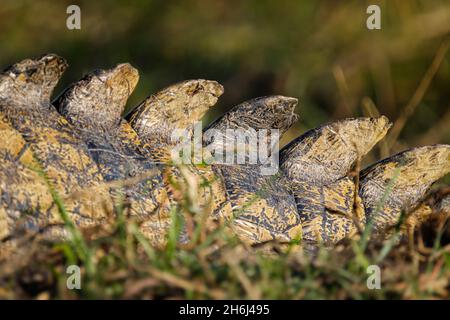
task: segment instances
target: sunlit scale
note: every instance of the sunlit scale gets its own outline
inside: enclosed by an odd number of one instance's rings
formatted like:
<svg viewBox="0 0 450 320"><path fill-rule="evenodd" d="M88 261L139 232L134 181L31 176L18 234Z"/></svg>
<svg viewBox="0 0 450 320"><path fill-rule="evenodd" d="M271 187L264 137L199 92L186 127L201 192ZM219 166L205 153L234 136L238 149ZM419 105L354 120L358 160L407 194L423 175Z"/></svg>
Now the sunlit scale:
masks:
<svg viewBox="0 0 450 320"><path fill-rule="evenodd" d="M139 72L129 64L120 64L113 68L89 73L58 96L50 107L50 95L67 66L65 60L55 55L46 55L39 58L25 60L6 69L0 76L0 132L4 138L0 142L0 189L2 202L0 208L0 237L6 241L32 233L48 240L61 240L68 236L60 206L59 198L69 218L81 230L93 229L108 233L108 226L117 219L119 211L130 221L137 223L141 232L156 246L165 246L175 211L184 222L179 242L187 243L192 235L183 205L187 203L195 215L205 214L207 221L224 225L245 243L251 245L269 242L288 244L293 242L310 247L321 245L332 246L342 240L355 237L370 224L381 237L396 224L404 211L412 211L406 222L405 232L410 232L437 211L447 210L449 201L438 199L434 205L421 203L431 185L450 171L450 145L438 145L411 149L381 161L360 172L354 172L361 160L387 133L391 125L386 117L345 119L324 125L306 132L280 150L280 162L273 173L267 174L260 170L279 151L271 149L264 161L238 164L214 163L210 165L186 163L174 164L171 151L178 145L171 137L175 130L185 130L187 138L193 135L196 125L215 104L225 89L215 81L198 79L178 83L149 96L132 111L128 121L122 118L126 102L137 84ZM260 130L277 130L281 136L299 119L295 112L298 99L276 95L257 98L239 104L205 128L200 145L205 150L214 140L214 131L224 134L233 130L252 130L253 136ZM217 145L235 151L235 137ZM248 146L248 152L258 151L269 138L265 138L252 146ZM241 159L254 159L246 154Z"/></svg>

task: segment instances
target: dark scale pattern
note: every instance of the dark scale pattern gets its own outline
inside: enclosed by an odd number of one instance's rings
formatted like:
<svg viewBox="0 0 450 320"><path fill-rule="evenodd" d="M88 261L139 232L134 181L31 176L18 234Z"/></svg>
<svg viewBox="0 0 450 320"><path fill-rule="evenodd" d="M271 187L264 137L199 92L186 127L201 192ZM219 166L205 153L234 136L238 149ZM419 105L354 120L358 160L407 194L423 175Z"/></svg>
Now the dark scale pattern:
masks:
<svg viewBox="0 0 450 320"><path fill-rule="evenodd" d="M416 148L404 151L387 159L381 161L365 169L361 174L361 178L360 193L365 207L367 211L367 218L373 222L375 231L382 232L387 228L394 226L398 221L402 211L407 212L414 208L430 188L434 182L450 172L450 146L446 145L437 145Z"/></svg>
<svg viewBox="0 0 450 320"><path fill-rule="evenodd" d="M300 136L281 150L281 169L290 180L296 203L298 212L302 220L304 233L303 238L310 243L322 243L326 245L331 245L345 238L354 235L357 230L354 220L364 225L365 220L364 209L359 205L354 209L355 189L353 180L347 177L358 158L362 158L386 133L390 125L385 117L375 119L369 118L349 119L327 124L311 130Z"/></svg>
<svg viewBox="0 0 450 320"><path fill-rule="evenodd" d="M214 169L225 183L227 198L231 203L233 214L232 224L238 234L251 244L274 240L286 242L301 238L302 232L302 226L295 205L295 200L287 186L283 175L262 175L261 165L244 164L228 165L213 165ZM226 147L227 141L217 141L210 139L209 134L213 130L219 131L224 136L227 129L278 129L281 134L285 133L298 118L294 111L298 101L294 98L279 96L268 96L254 99L243 103L231 109L228 113L211 124L205 131L204 145L208 146L212 143L219 143Z"/></svg>
<svg viewBox="0 0 450 320"><path fill-rule="evenodd" d="M23 164L28 165L36 164L43 169L48 179L60 196L64 198L77 191L90 188L95 192L95 198L85 195L76 200L72 199L66 201L66 209L75 221L83 221L85 218L90 221L94 219L100 224L111 209L109 197L97 165L90 159L87 147L80 138L76 130L68 124L66 120L58 114L49 101L53 89L67 65L63 59L54 55L47 55L34 60L25 60L5 70L0 76L0 111L2 115L4 130L10 132L9 136L22 137L18 142L17 146L8 146L9 151L14 157L18 157ZM39 225L57 221L61 222L59 215L53 210L48 213L37 208L47 208L47 202L45 206L37 206L35 211L40 214ZM28 201L20 196L29 197L47 197L48 189L38 188L29 194L18 191L15 196L19 201ZM24 153L32 152L33 156L28 154L24 157ZM39 175L36 179L44 180ZM25 183L22 188L27 188Z"/></svg>
<svg viewBox="0 0 450 320"><path fill-rule="evenodd" d="M449 195L433 196L434 202L423 201L431 185L450 171L450 145L439 145L411 149L374 164L361 173L357 189L353 167L386 133L390 126L386 117L348 119L326 124L305 133L282 149L280 155L280 169L276 175L263 175L260 167L268 163L233 165L172 165L171 150L175 145L170 136L174 129L181 129L190 137L194 125L217 101L224 89L218 82L207 80L190 80L170 86L149 97L132 112L129 123L122 119L123 109L138 80L138 71L126 63L109 70L94 71L64 91L56 100L59 112L50 104L50 94L67 65L63 58L49 54L36 59L27 59L6 69L0 75L0 222L0 239L8 240L0 245L0 252L11 252L11 240L29 232L38 233L46 239L64 239L67 234L49 189L48 183L57 191L75 224L82 230L106 223L115 218L113 208L123 193L131 217L140 221L141 230L156 246L164 245L171 222L169 210L188 196L195 213L206 210L208 219L231 222L231 228L245 242L251 245L268 241L287 242L301 238L307 251L319 244L330 246L344 239L352 238L371 221L379 235L388 236L390 228L398 222L402 212L409 211L403 231L410 233L419 225L435 213L449 214ZM298 99L280 96L269 96L247 101L235 107L214 122L205 130L203 145L210 147L222 142L211 137L212 129L223 131L227 129L278 129L282 135L299 118L294 112ZM183 229L180 242L189 242L189 233Z"/></svg>
<svg viewBox="0 0 450 320"><path fill-rule="evenodd" d="M126 121L121 118L127 100L137 84L139 76L137 70L128 64L120 64L111 70L96 70L68 88L56 99L55 104L60 113L66 117L81 133L82 140L86 142L90 156L97 164L105 181L109 182L136 179L134 183L121 187L113 186L110 191L117 205L123 205L130 210L126 212L138 221L157 220L161 219L161 215L169 217L167 205L167 194L163 184L161 169L153 163L136 134ZM123 203L119 203L123 195Z"/></svg>

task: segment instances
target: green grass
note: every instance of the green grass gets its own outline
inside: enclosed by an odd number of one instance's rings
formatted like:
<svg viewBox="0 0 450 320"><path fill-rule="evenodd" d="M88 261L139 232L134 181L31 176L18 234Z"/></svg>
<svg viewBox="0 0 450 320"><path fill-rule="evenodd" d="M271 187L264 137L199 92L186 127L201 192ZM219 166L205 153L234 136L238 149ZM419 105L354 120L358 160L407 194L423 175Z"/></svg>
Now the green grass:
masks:
<svg viewBox="0 0 450 320"><path fill-rule="evenodd" d="M223 225L213 230L206 228L190 210L194 207L189 199L172 208L172 224L167 236L167 245L163 248L154 248L140 232L137 224L125 218L125 207L118 204L117 217L111 234L90 240L84 237L71 221L59 196L49 185L62 217L72 236L65 242L46 246L34 253L32 265L19 268L12 277L0 278L2 298L85 299L101 298L150 299L369 299L386 299L447 298L450 274L450 252L448 243L447 224L438 228L432 226L427 230L438 230L426 239L426 248L411 250L405 241L400 241L397 232L391 238L381 242L369 242L364 236L360 239L340 244L332 250L321 248L313 255L302 252L301 241L290 245L289 250L283 250L275 243L256 248L248 248ZM66 267L72 264L80 265L82 271L81 290L68 290L66 286ZM191 213L195 227L190 245L179 245L179 235L185 221L182 217ZM367 288L367 266L377 264L381 269L381 290L371 290Z"/></svg>
<svg viewBox="0 0 450 320"><path fill-rule="evenodd" d="M300 252L272 255L247 250L235 239L229 239L223 234L215 234L213 243L207 242L188 249L177 246L170 250L159 250L152 248L134 225L130 224L125 227L126 232L120 235L120 225L113 236L92 241L89 245L95 272L91 275L80 257L76 260L82 267L82 289L73 291L65 289L65 267L73 262L60 244L39 254L33 267L37 275L41 272L45 274L49 256L57 261L52 267L53 276L40 278L47 279L48 283L32 283L27 286L39 286L42 292L22 292L19 296L35 293L30 297L67 298L162 298L219 299L223 298L238 299L344 299L425 298L444 298L448 296L448 280L450 273L450 255L446 251L431 260L432 254L425 256L415 252L410 253L404 245L396 245L393 250L379 258L384 245L369 245L362 260L348 247L342 246L332 251L321 250L314 259ZM369 290L366 285L368 275L366 271L367 265L376 262L381 267L382 290ZM10 288L13 297L22 284ZM215 249L212 244L219 244L221 249Z"/></svg>

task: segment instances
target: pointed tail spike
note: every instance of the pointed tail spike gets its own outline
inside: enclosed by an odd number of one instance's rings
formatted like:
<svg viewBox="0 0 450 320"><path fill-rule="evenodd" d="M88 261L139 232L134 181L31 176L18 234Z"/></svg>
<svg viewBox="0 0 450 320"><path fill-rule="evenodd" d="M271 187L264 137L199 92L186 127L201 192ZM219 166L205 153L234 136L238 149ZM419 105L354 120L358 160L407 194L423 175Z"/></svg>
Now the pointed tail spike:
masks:
<svg viewBox="0 0 450 320"><path fill-rule="evenodd" d="M348 119L327 124L309 131L293 141L281 151L281 169L287 176L296 202L297 210L303 224L303 238L307 243L316 244L332 245L345 238L354 235L365 221L364 213L360 206L360 201L356 194L355 182L348 175L355 162L363 157L386 133L390 126L388 119L384 117L378 118L368 118Z"/></svg>
<svg viewBox="0 0 450 320"><path fill-rule="evenodd" d="M281 168L287 176L296 181L303 181L312 183L316 185L325 185L335 181L347 175L358 158L362 158L365 155L373 148L376 143L384 137L391 125L389 121L386 117L382 116L378 118L364 118L348 119L327 124L311 130L302 135L293 141L281 150L280 159Z"/></svg>
<svg viewBox="0 0 450 320"><path fill-rule="evenodd" d="M300 238L302 226L296 210L294 199L285 185L285 181L277 175L266 175L262 174L261 166L248 164L246 160L245 164L225 165L213 165L213 169L222 179L227 195L227 202L231 204L233 215L231 226L243 241L249 244L262 243L268 241L288 242ZM239 104L214 122L205 130L204 145L214 144L214 150L224 150L219 144L227 143L218 138L217 134L226 135L228 129L238 129L249 138L257 134L259 130L266 130L277 129L282 134L288 130L298 117L294 112L298 99L280 96L259 97ZM245 148L249 154L252 147L261 148L261 140L255 146L249 141ZM227 220L227 212L223 210L218 214ZM234 145L237 132L235 130L231 141ZM258 159L258 164L268 164L261 159Z"/></svg>
<svg viewBox="0 0 450 320"><path fill-rule="evenodd" d="M407 212L417 206L433 183L450 172L450 145L434 145L410 149L383 160L365 169L361 174L360 194L365 208L367 220L373 223L375 232L381 232L386 229L395 225L399 222L402 212Z"/></svg>
<svg viewBox="0 0 450 320"><path fill-rule="evenodd" d="M93 132L105 129L117 128L121 121L123 112L127 101L137 84L139 77L138 71L128 63L124 63L108 70L97 70L88 74L79 81L73 84L68 88L55 100L54 104L61 114L74 124L88 129Z"/></svg>
<svg viewBox="0 0 450 320"><path fill-rule="evenodd" d="M222 130L223 129L242 129L251 128L256 130L261 129L278 129L284 134L298 119L298 115L294 112L299 100L291 97L279 96L265 96L246 101L232 108L232 109L209 125L206 131L210 129Z"/></svg>
<svg viewBox="0 0 450 320"><path fill-rule="evenodd" d="M147 158L141 142L132 128L122 117L126 102L136 86L139 78L138 71L127 62L108 70L97 70L87 75L81 80L71 86L56 99L55 105L59 110L76 128L81 129L81 136L88 146L89 153L98 166L105 181L125 181L138 173L143 177L130 185L117 187L111 185L110 192L114 200L119 200L128 207L130 215L142 219L152 215L157 211L161 214L165 209L166 199L166 192L163 188L159 170Z"/></svg>
<svg viewBox="0 0 450 320"><path fill-rule="evenodd" d="M55 86L68 66L67 62L60 56L53 54L47 54L35 59L26 59L7 68L0 74L0 100L11 101L16 105L36 106L48 105Z"/></svg>
<svg viewBox="0 0 450 320"><path fill-rule="evenodd" d="M278 136L274 139L280 139L283 134L298 120L298 115L294 112L299 99L277 95L261 97L246 101L234 107L229 111L209 125L204 131L203 144L215 152L222 150L229 150L230 147L238 151L239 146L237 145L238 135L240 139L259 141L259 143L247 143L245 147L249 150L252 148L259 148L259 144L268 145L269 139L271 144L278 146L279 141L272 141L272 130L278 130ZM232 129L232 136L226 131ZM258 132L261 130L267 130L267 132Z"/></svg>
<svg viewBox="0 0 450 320"><path fill-rule="evenodd" d="M164 89L149 97L138 106L128 117L131 125L143 142L148 144L158 159L165 160L170 151L172 145L171 136L175 129L187 130L189 133L196 122L200 121L209 109L216 104L217 100L223 93L224 89L219 83L215 81L199 79L200 80L190 80L175 84Z"/></svg>

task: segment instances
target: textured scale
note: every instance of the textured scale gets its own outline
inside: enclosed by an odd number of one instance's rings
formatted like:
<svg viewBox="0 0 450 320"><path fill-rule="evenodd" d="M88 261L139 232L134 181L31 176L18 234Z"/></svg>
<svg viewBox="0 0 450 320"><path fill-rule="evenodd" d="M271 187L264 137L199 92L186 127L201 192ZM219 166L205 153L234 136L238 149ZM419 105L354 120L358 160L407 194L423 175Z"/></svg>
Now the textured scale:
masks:
<svg viewBox="0 0 450 320"><path fill-rule="evenodd" d="M36 210L41 217L45 217L46 224L57 223L57 208L53 204L53 199L44 180L40 178L37 172L32 170L15 160L7 153L1 152L2 160L0 163L0 197L1 201L0 214L0 239L19 234L23 231L39 232L39 217L32 213Z"/></svg>
<svg viewBox="0 0 450 320"><path fill-rule="evenodd" d="M68 64L57 55L46 55L36 59L27 59L6 69L0 75L0 223L0 258L14 249L14 240L31 231L58 240L68 236L48 185L57 191L75 224L82 229L100 225L111 218L118 196L124 191L126 205L134 219L139 221L141 230L156 246L164 245L171 222L169 211L188 195L198 197L199 207L193 202L194 213L207 212L208 218L226 222L243 241L252 245L269 241L288 242L302 238L305 246L323 244L330 246L344 239L353 237L370 223L378 235L386 236L406 213L404 227L409 234L420 224L434 215L450 215L450 196L433 197L434 202L423 201L432 184L450 171L450 145L429 146L408 150L383 160L358 173L353 168L388 131L390 124L386 117L349 119L333 122L311 130L294 140L280 151L280 171L274 175L263 175L260 170L267 162L249 163L234 165L179 165L172 163L171 152L177 142L172 140L172 130L181 129L187 138L192 135L194 125L217 101L224 89L218 82L207 80L191 80L173 85L149 97L131 113L129 123L122 118L124 107L138 80L138 72L130 64L121 64L112 69L94 71L66 90L54 101L60 113L49 103L52 90ZM252 99L235 107L207 127L202 142L204 147L229 146L229 141L213 139L213 132L225 132L229 129L249 129L246 141L256 138L253 130L276 129L282 134L299 118L294 112L298 99L279 96ZM188 233L184 228L179 242L188 242ZM274 136L269 135L264 142L270 142Z"/></svg>
<svg viewBox="0 0 450 320"><path fill-rule="evenodd" d="M414 208L424 196L434 182L450 172L450 146L446 145L437 145L416 148L402 152L379 162L365 169L361 174L360 192L366 211L367 218L371 221L376 232L381 232L396 225L399 220L401 213L408 211ZM422 208L421 214L416 213L417 216L430 214L431 209Z"/></svg>
<svg viewBox="0 0 450 320"><path fill-rule="evenodd" d="M86 146L77 136L75 131L70 127L65 119L58 114L49 101L53 89L67 65L63 59L55 55L46 55L34 60L25 60L6 69L0 76L0 110L3 120L2 130L10 130L10 135L14 136L18 142L16 146L1 146L7 148L12 158L19 158L23 164L30 165L36 158L40 167L44 169L47 176L54 188L63 198L83 188L91 188L95 192L95 196L90 193L85 193L76 201L66 201L66 208L76 223L82 225L91 226L93 220L102 221L111 210L106 189L102 184L103 180L96 165L89 157ZM36 214L43 224L53 220L60 221L59 215L49 217L45 211L41 212L38 209ZM22 198L18 202L27 202L28 198ZM17 193L16 197L28 193ZM17 131L12 132L9 127Z"/></svg>
<svg viewBox="0 0 450 320"><path fill-rule="evenodd" d="M155 161L167 162L171 161L170 147L174 145L171 136L174 129L179 129L186 130L187 135L191 133L192 128L196 121L200 121L209 108L216 104L218 97L223 94L223 87L215 81L205 80L188 80L168 87L145 99L130 115L130 124L149 149L150 153Z"/></svg>
<svg viewBox="0 0 450 320"><path fill-rule="evenodd" d="M311 130L298 137L282 149L280 157L280 165L282 169L289 177L298 181L305 181L312 182L317 185L326 185L327 183L334 182L346 176L359 156L362 157L370 151L377 142L382 139L391 125L386 117L381 117L377 119L367 118L348 119L330 123Z"/></svg>
<svg viewBox="0 0 450 320"><path fill-rule="evenodd" d="M215 81L199 79L186 81L172 85L152 95L146 99L133 110L129 116L131 125L141 140L151 159L158 163L165 163L166 165L163 170L163 177L171 202L183 201L183 191L189 188L178 167L172 163L171 151L178 141L173 141L171 137L173 130L179 129L185 132L185 136L191 136L196 122L200 120L209 109L215 105L219 97L223 92L223 87ZM201 184L197 185L200 205L204 210L211 211L225 210L230 207L225 202L225 196L222 184L209 167L199 166L189 166L188 171L199 180ZM143 224L144 228L148 229L148 233L160 233L161 229L170 225L170 221L160 221L156 222L147 222ZM178 184L178 188L173 187Z"/></svg>
<svg viewBox="0 0 450 320"><path fill-rule="evenodd" d="M301 226L294 199L282 176L274 175L263 175L259 167L265 163L259 163L254 165L250 164L226 165L217 164L212 166L215 173L224 182L227 199L230 203L233 210L232 216L227 218L232 220L232 226L241 239L251 244L275 240L282 242L288 242L292 240L301 238ZM294 112L298 99L280 96L268 96L254 99L243 103L233 108L223 116L210 125L205 132L204 144L207 146L216 143L223 145L227 144L229 140L216 141L210 136L213 130L217 131L226 136L226 129L252 129L256 130L265 129L278 129L281 134L285 133L298 118Z"/></svg>
<svg viewBox="0 0 450 320"><path fill-rule="evenodd" d="M167 199L167 194L162 182L161 172L158 166L153 163L136 134L126 121L121 118L127 100L137 84L139 76L137 70L128 64L121 64L110 70L96 70L71 86L58 97L54 104L62 115L66 117L73 126L79 129L82 139L87 143L89 154L99 167L105 181L110 182L131 179L138 179L132 185L121 188L112 187L111 192L117 204L123 192L125 197L124 204L129 210L129 214L140 222L168 218Z"/></svg>
<svg viewBox="0 0 450 320"><path fill-rule="evenodd" d="M355 223L365 224L365 217L359 205L359 199L355 192L355 186L353 180L347 177L356 161L364 156L386 133L390 126L387 118L381 117L377 119L369 118L350 119L334 122L309 131L297 138L281 150L280 161L280 167L289 179L303 227L303 238L306 242L330 245L355 234L357 230ZM355 199L357 208L355 210Z"/></svg>
<svg viewBox="0 0 450 320"><path fill-rule="evenodd" d="M37 162L33 154L29 148L26 142L18 131L14 129L5 117L0 118L0 135L2 138L0 141L0 150L11 155L16 159L26 165L32 165L36 166Z"/></svg>

